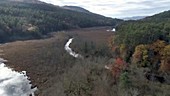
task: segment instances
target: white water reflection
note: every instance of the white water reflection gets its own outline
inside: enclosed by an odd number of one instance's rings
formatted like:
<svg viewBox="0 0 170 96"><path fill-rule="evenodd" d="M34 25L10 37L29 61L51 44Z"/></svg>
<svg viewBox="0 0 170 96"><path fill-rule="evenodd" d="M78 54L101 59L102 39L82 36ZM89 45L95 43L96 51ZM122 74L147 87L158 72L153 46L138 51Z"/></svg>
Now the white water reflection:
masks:
<svg viewBox="0 0 170 96"><path fill-rule="evenodd" d="M83 58L82 55L78 54L71 50L73 49L70 48L70 44L73 42L71 41L75 38L70 38L72 39L69 39L67 43L65 45L65 50L72 56L76 58Z"/></svg>
<svg viewBox="0 0 170 96"><path fill-rule="evenodd" d="M26 71L18 72L14 71L10 68L5 65L5 64L3 63L8 61L1 58L0 59L0 96L34 96L34 92L38 89L36 88L31 89L33 88L31 88L32 84L29 84L32 82L28 80L30 78L26 76Z"/></svg>
<svg viewBox="0 0 170 96"><path fill-rule="evenodd" d="M117 30L114 28L111 30L114 32Z"/></svg>
<svg viewBox="0 0 170 96"><path fill-rule="evenodd" d="M109 32L110 31L115 32L116 30L114 27L112 30L109 30L109 29L105 31Z"/></svg>

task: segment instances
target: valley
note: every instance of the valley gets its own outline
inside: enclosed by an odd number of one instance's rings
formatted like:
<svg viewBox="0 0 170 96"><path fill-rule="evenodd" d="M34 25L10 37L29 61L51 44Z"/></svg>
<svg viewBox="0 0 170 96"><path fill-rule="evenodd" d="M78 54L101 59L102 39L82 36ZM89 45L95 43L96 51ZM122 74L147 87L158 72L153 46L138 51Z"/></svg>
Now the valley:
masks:
<svg viewBox="0 0 170 96"><path fill-rule="evenodd" d="M170 11L164 9L164 11L157 10L158 13L151 16L155 10L145 11L134 9L125 9L132 5L136 5L138 7L139 3L149 6L148 8L160 9L154 4L158 4L161 6L169 2L158 2L150 5L150 1L129 2L125 1L114 3L106 1L103 2L91 1L83 3L83 0L78 2L54 1L49 3L43 2L45 0L2 0L0 3L0 95L3 96L70 96L170 96L170 15ZM124 20L115 18L120 15L120 17L130 16ZM59 3L59 5L52 5L54 4ZM93 6L92 2L96 2ZM64 5L68 3L72 5ZM79 4L77 7L73 5Z"/></svg>
<svg viewBox="0 0 170 96"><path fill-rule="evenodd" d="M126 94L139 94L139 96L143 96L146 94L154 94L155 90L160 90L155 93L157 94L169 94L168 89L169 91L170 86L166 83L160 83L157 81L148 81L146 77L144 72L148 72L148 68L139 68L134 66L136 65L131 64L125 69L121 73L116 73L119 77L114 77L115 73L117 69L109 70L105 67L111 68L118 64L123 62L114 55L108 45L111 37L112 39L115 33L107 30L113 29L109 27L102 27L86 28L67 31L63 31L55 33L51 33L49 38L36 40L17 41L4 44L1 45L1 49L4 50L3 58L8 59L7 66L13 68L17 71L26 71L34 87L36 86L38 89L35 93L36 96L66 96L64 95L72 96L78 96L82 95L89 96L123 96ZM68 46L76 53L81 54L84 58L76 58L70 55L64 48L70 39L70 38L74 38ZM128 85L131 88L127 88Z"/></svg>
<svg viewBox="0 0 170 96"><path fill-rule="evenodd" d="M37 94L39 94L39 96L46 96L48 93L48 96L52 96L56 95L60 93L56 92L55 90L62 90L56 86L55 85L62 82L59 80L62 80L64 74L67 74L67 71L78 65L75 63L84 62L84 61L85 60L78 59L75 58L71 56L65 51L64 47L69 38L74 36L73 45L74 43L73 51L75 46L76 51L81 51L76 46L78 42L79 46L83 46L85 40L89 42L94 42L94 46L96 46L95 43L99 43L97 44L100 45L99 42L107 43L107 38L112 34L114 33L110 32L106 32L106 30L111 27L97 27L95 28L88 28L76 30L59 32L58 33L54 33L53 32L52 37L45 39L37 40L17 41L9 43L3 44L1 45L1 49L4 50L4 54L3 58L8 59L7 66L9 66L14 69L18 71L22 71L25 70L30 78L33 84L33 86L37 86L38 88ZM88 37L87 33L91 31L93 35L97 35L95 37L90 35ZM103 71L104 69L104 65L100 65ZM63 86L60 85L62 89ZM76 42L76 40L80 40L78 41ZM72 43L71 46L73 46ZM106 35L101 35L104 34ZM90 58L87 59L86 61ZM87 65L82 65L85 66Z"/></svg>

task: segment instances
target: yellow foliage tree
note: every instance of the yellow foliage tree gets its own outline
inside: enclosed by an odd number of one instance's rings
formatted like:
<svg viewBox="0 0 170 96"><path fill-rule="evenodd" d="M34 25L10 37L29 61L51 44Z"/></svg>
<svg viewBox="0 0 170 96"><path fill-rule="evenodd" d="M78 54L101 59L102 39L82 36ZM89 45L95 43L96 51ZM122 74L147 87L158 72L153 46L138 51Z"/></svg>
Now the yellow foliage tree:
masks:
<svg viewBox="0 0 170 96"><path fill-rule="evenodd" d="M119 48L120 53L120 57L124 59L125 59L126 53L126 49L127 51L125 44L121 44Z"/></svg>
<svg viewBox="0 0 170 96"><path fill-rule="evenodd" d="M162 40L157 40L157 41L150 45L151 49L159 55L160 53L161 55L161 53L165 47L166 46L166 42Z"/></svg>
<svg viewBox="0 0 170 96"><path fill-rule="evenodd" d="M133 55L133 62L136 63L141 62L144 63L140 66L145 66L146 61L147 63L148 57L148 46L143 44L136 46L135 51Z"/></svg>
<svg viewBox="0 0 170 96"><path fill-rule="evenodd" d="M161 52L162 58L161 62L160 71L161 71L165 72L170 71L170 44L166 46L165 47L162 52L162 54Z"/></svg>

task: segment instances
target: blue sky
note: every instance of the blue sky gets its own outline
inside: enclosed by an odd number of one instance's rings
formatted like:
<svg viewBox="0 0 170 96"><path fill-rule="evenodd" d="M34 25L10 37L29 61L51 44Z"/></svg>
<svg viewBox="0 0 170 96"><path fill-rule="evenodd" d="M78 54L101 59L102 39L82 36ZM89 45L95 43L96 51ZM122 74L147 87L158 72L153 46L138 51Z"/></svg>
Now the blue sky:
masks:
<svg viewBox="0 0 170 96"><path fill-rule="evenodd" d="M67 5L79 6L84 8L92 12L103 15L108 17L119 18L127 17L138 16L146 16L151 15L168 10L170 10L170 0L39 0L42 1L56 5L62 6Z"/></svg>

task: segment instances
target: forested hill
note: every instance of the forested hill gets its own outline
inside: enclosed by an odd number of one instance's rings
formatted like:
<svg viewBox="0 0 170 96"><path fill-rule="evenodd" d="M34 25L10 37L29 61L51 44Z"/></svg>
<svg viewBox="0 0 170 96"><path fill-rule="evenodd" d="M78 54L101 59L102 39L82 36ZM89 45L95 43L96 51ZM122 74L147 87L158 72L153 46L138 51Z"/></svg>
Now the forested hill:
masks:
<svg viewBox="0 0 170 96"><path fill-rule="evenodd" d="M125 45L133 47L139 44L147 44L152 43L157 40L159 39L161 40L165 40L166 42L170 42L169 39L170 41L170 11L165 11L165 12L148 17L145 18L137 21L130 20L132 21L127 21L123 23L117 27L118 30L117 35L121 38L117 38L117 43L124 43Z"/></svg>
<svg viewBox="0 0 170 96"><path fill-rule="evenodd" d="M37 38L41 38L44 34L55 31L71 29L77 28L81 28L99 26L114 26L122 20L109 18L100 15L92 14L87 14L85 13L68 10L58 6L56 6L35 0L27 1L29 0L9 0L3 1L4 0L0 1L0 42L4 42L16 40Z"/></svg>
<svg viewBox="0 0 170 96"><path fill-rule="evenodd" d="M165 11L159 14L158 14L151 16L145 18L144 20L153 20L151 21L158 19L156 20L161 20L165 19L163 20L170 19L170 9L169 11Z"/></svg>
<svg viewBox="0 0 170 96"><path fill-rule="evenodd" d="M117 55L119 56L128 62L134 62L138 66L145 67L149 67L152 72L169 71L170 73L170 11L165 11L165 12L158 14L157 14L153 16L147 17L141 20L135 21L128 21L124 22L120 25L117 28L116 36L114 38L114 43L111 44L113 44L112 47L115 48Z"/></svg>

